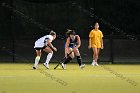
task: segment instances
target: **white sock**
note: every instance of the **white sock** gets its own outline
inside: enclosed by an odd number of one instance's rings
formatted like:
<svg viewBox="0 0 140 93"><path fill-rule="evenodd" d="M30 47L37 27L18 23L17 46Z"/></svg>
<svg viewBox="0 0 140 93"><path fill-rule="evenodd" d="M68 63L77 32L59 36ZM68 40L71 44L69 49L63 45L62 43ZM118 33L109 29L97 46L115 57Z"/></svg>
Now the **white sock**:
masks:
<svg viewBox="0 0 140 93"><path fill-rule="evenodd" d="M94 59L92 63L95 64L95 60Z"/></svg>
<svg viewBox="0 0 140 93"><path fill-rule="evenodd" d="M49 53L47 56L46 62L45 63L49 64L50 59L51 60L53 53Z"/></svg>
<svg viewBox="0 0 140 93"><path fill-rule="evenodd" d="M38 64L40 59L40 56L36 56L35 61L34 67L35 65L35 68Z"/></svg>

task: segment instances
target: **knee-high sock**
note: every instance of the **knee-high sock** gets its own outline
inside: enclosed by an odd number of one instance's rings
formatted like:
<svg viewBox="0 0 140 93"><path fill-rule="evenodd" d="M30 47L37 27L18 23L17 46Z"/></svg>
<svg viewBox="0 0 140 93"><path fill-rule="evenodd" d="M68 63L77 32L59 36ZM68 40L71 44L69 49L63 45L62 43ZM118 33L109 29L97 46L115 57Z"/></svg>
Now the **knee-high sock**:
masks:
<svg viewBox="0 0 140 93"><path fill-rule="evenodd" d="M35 61L34 67L35 65L35 68L38 64L40 60L40 56L36 56Z"/></svg>
<svg viewBox="0 0 140 93"><path fill-rule="evenodd" d="M49 53L47 56L46 62L45 63L49 64L49 62L51 59L53 55L53 53Z"/></svg>
<svg viewBox="0 0 140 93"><path fill-rule="evenodd" d="M80 67L82 65L81 56L77 56L77 61Z"/></svg>
<svg viewBox="0 0 140 93"><path fill-rule="evenodd" d="M64 62L64 64L66 64L72 60L71 56L70 58L69 56Z"/></svg>

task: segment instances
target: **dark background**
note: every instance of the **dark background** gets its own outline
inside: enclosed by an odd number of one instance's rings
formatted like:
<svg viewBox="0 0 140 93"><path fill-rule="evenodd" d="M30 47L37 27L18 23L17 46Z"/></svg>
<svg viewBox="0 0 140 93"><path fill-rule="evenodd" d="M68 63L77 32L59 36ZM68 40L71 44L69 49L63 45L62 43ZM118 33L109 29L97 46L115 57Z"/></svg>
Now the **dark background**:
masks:
<svg viewBox="0 0 140 93"><path fill-rule="evenodd" d="M103 32L105 41L104 44L105 49L101 51L100 62L127 63L140 63L140 43L139 39L140 33L139 28L140 30L140 18L139 20L140 12L139 14L140 8L140 0L68 0L11 0L6 0L0 1L0 33L0 62L24 62L28 61L33 62L35 55L33 47L36 39L49 33L50 30L52 29L57 32L58 36L57 40L53 44L58 48L59 52L54 54L61 59L64 53L65 32L69 29L75 29L77 34L79 34L82 40L81 53L84 62L91 62L92 60L91 51L87 49L88 45L88 35L92 28L95 22L99 22L101 31ZM45 53L43 59L46 56ZM55 60L55 58L52 59ZM44 59L41 60L44 61Z"/></svg>

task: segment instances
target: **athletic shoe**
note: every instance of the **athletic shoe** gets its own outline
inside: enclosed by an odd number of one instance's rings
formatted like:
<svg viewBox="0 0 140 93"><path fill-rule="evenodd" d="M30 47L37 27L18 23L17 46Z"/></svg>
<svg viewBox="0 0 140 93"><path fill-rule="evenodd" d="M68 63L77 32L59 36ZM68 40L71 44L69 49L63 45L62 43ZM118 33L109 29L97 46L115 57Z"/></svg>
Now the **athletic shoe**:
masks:
<svg viewBox="0 0 140 93"><path fill-rule="evenodd" d="M85 64L82 64L80 67L80 69L83 69L85 66Z"/></svg>
<svg viewBox="0 0 140 93"><path fill-rule="evenodd" d="M92 64L92 66L96 66L95 63L96 62L92 62L91 66Z"/></svg>
<svg viewBox="0 0 140 93"><path fill-rule="evenodd" d="M92 64L90 65L95 66L100 66L96 63L98 62L92 62Z"/></svg>
<svg viewBox="0 0 140 93"><path fill-rule="evenodd" d="M95 63L96 66L99 66L98 63Z"/></svg>
<svg viewBox="0 0 140 93"><path fill-rule="evenodd" d="M34 63L33 69L37 69L38 65L35 65Z"/></svg>
<svg viewBox="0 0 140 93"><path fill-rule="evenodd" d="M34 65L33 69L37 69Z"/></svg>
<svg viewBox="0 0 140 93"><path fill-rule="evenodd" d="M66 69L66 64L63 63L61 64L63 69Z"/></svg>
<svg viewBox="0 0 140 93"><path fill-rule="evenodd" d="M49 69L49 64L45 63L43 63L44 66L48 69Z"/></svg>

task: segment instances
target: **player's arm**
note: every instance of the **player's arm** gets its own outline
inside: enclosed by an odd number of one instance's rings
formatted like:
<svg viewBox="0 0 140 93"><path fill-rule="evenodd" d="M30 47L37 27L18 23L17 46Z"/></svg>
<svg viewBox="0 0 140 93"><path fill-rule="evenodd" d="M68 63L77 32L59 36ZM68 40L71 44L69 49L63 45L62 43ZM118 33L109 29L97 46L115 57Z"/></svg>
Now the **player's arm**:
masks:
<svg viewBox="0 0 140 93"><path fill-rule="evenodd" d="M52 50L57 51L57 49L53 46L51 42L53 41L49 39L47 42L48 44L46 46L48 45Z"/></svg>
<svg viewBox="0 0 140 93"><path fill-rule="evenodd" d="M70 38L68 36L65 47L65 52L69 51L68 50L70 42ZM68 53L64 53L66 54Z"/></svg>
<svg viewBox="0 0 140 93"><path fill-rule="evenodd" d="M105 48L104 47L103 42L103 34L101 32L101 49Z"/></svg>
<svg viewBox="0 0 140 93"><path fill-rule="evenodd" d="M65 57L67 57L69 45L70 43L70 38L68 37L65 44Z"/></svg>
<svg viewBox="0 0 140 93"><path fill-rule="evenodd" d="M101 38L101 49L105 48L104 47L103 42L103 38Z"/></svg>
<svg viewBox="0 0 140 93"><path fill-rule="evenodd" d="M89 45L88 47L90 50L91 46L91 39L93 36L92 30L91 32L90 30L89 37Z"/></svg>
<svg viewBox="0 0 140 93"><path fill-rule="evenodd" d="M91 48L91 37L89 37L89 44L88 48Z"/></svg>
<svg viewBox="0 0 140 93"><path fill-rule="evenodd" d="M81 45L81 40L79 36L77 34L77 44L76 48L78 49Z"/></svg>

